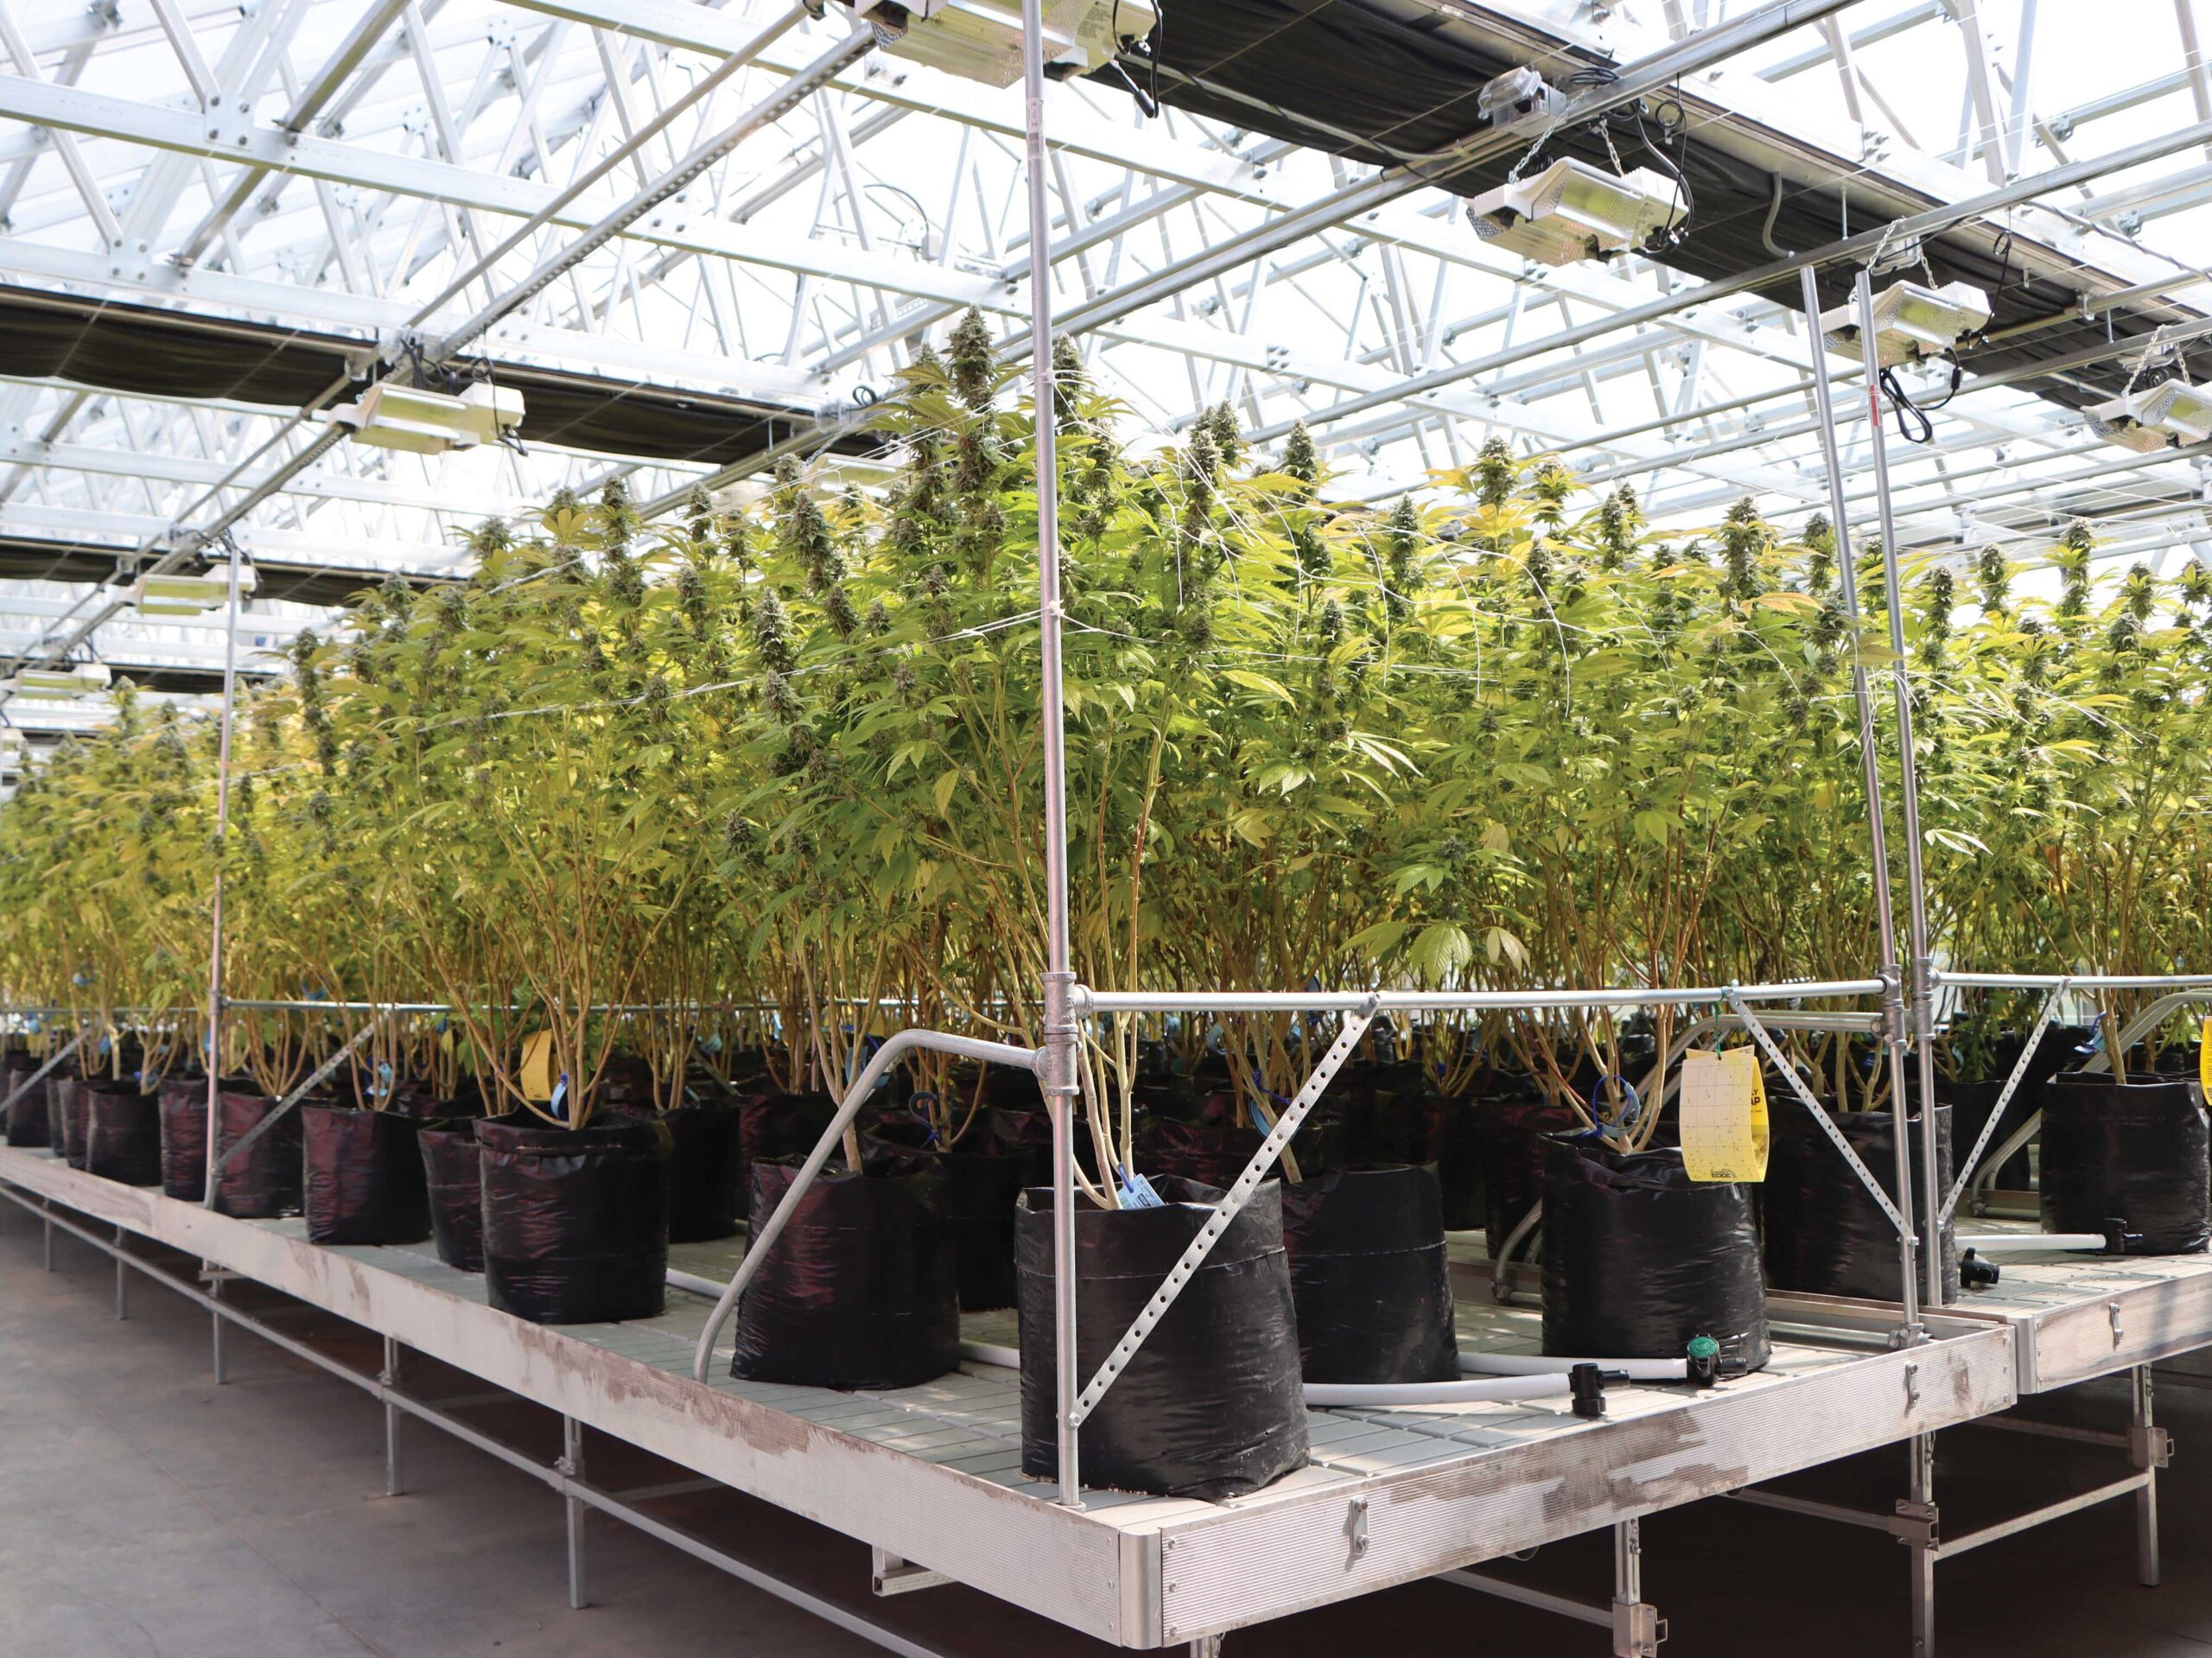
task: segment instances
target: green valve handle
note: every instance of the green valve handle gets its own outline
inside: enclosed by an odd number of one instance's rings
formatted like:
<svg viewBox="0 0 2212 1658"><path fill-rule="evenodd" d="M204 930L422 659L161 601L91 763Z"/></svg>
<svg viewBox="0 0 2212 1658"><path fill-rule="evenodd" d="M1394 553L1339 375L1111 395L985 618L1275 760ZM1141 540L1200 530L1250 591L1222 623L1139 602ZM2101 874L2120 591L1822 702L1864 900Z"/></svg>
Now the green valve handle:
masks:
<svg viewBox="0 0 2212 1658"><path fill-rule="evenodd" d="M1705 1336L1693 1337L1687 1346L1686 1378L1694 1386L1707 1388L1714 1385L1719 1377L1720 1345L1714 1338Z"/></svg>

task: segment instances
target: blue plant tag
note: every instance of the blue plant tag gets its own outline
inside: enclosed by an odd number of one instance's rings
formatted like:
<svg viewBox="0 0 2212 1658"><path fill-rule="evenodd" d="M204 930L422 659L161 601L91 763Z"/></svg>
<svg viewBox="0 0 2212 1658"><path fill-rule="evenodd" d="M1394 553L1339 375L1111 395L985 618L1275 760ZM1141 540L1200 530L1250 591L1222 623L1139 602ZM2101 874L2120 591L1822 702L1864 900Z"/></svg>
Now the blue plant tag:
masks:
<svg viewBox="0 0 2212 1658"><path fill-rule="evenodd" d="M1122 1172L1120 1188L1124 1208L1143 1209L1166 1206L1165 1201L1154 1191L1146 1177L1125 1170Z"/></svg>
<svg viewBox="0 0 2212 1658"><path fill-rule="evenodd" d="M563 1071L553 1089L549 1102L549 1114L556 1117L565 1119L564 1102L569 1081L567 1074Z"/></svg>

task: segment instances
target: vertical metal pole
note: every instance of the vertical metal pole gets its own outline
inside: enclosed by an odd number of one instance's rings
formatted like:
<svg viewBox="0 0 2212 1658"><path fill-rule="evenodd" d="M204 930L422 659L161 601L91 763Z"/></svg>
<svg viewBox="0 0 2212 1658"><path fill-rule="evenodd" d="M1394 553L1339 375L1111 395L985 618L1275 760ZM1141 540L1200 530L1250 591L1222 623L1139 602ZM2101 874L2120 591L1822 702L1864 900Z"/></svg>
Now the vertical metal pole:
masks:
<svg viewBox="0 0 2212 1658"><path fill-rule="evenodd" d="M399 1407L386 1397L383 1405L385 1422L387 1496L397 1496L404 1492L401 1435L402 1414ZM383 1368L378 1380L385 1389L397 1388L400 1375L400 1349L396 1338L387 1335L383 1337Z"/></svg>
<svg viewBox="0 0 2212 1658"><path fill-rule="evenodd" d="M118 1225L114 1228L115 1257L115 1317L119 1322L129 1318L128 1298L128 1267L125 1258L125 1229Z"/></svg>
<svg viewBox="0 0 2212 1658"><path fill-rule="evenodd" d="M226 1318L219 1310L211 1312L212 1365L214 1384L221 1386L227 1381L225 1334ZM219 1302L223 1299L226 1279L219 1271L209 1280L208 1289L211 1299Z"/></svg>
<svg viewBox="0 0 2212 1658"><path fill-rule="evenodd" d="M1899 1504L1923 1522L1923 1530L1911 1540L1911 1571L1913 1577L1913 1658L1936 1658L1936 1435L1927 1432L1907 1442L1907 1455L1911 1458L1911 1502Z"/></svg>
<svg viewBox="0 0 2212 1658"><path fill-rule="evenodd" d="M1870 441L1873 458L1900 759L1900 785L1911 945L1911 1037L1916 1051L1923 1110L1919 1134L1921 1161L1926 1192L1922 1211L1933 1217L1942 1200L1937 1181L1932 1037L1933 988L1911 705L1911 685L1906 653L1899 562L1879 392L1871 277L1863 268L1856 277L1855 292L1869 404ZM1931 1238L1923 1255L1927 1305L1941 1306L1946 1289L1942 1278L1943 1258L1931 1221ZM1898 1097L1897 1130L1901 1144L1907 1130L1903 1096Z"/></svg>
<svg viewBox="0 0 2212 1658"><path fill-rule="evenodd" d="M1655 1608L1644 1603L1642 1591L1640 1520L1631 1519L1613 1525L1615 1586L1612 1605L1613 1650L1616 1658L1655 1658L1665 1636Z"/></svg>
<svg viewBox="0 0 2212 1658"><path fill-rule="evenodd" d="M2135 1495L2137 1528L2139 1582L2145 1586L2158 1586L2162 1581L2157 1496L2157 1474L2164 1459L2163 1442L2155 1425L2152 1371L2147 1364L2133 1368L2132 1460L2147 1474L2146 1483Z"/></svg>
<svg viewBox="0 0 2212 1658"><path fill-rule="evenodd" d="M1855 562L1845 501L1845 486L1826 350L1819 328L1820 302L1814 271L1809 265L1800 272L1812 359L1812 380L1827 473L1841 596L1852 631L1852 672L1868 810L1873 891L1881 950L1885 1045L1898 1117L1896 1134L1896 1197L1904 1224L1899 1243L1903 1334L1907 1344L1919 1339L1918 1285L1910 1150L1904 1128L1904 1024L1873 706L1868 678L1858 640L1859 610Z"/></svg>
<svg viewBox="0 0 2212 1658"><path fill-rule="evenodd" d="M50 1216L42 1222L44 1233L43 1241L43 1268L49 1273L54 1272L54 1229ZM52 1206L50 1199L41 1199L42 1207L50 1211Z"/></svg>
<svg viewBox="0 0 2212 1658"><path fill-rule="evenodd" d="M1039 609L1048 938L1043 993L1045 1064L1041 1081L1053 1128L1055 1376L1057 1457L1063 1504L1080 1507L1077 1401L1081 1386L1077 1374L1073 1169L1074 1116L1077 1108L1077 1028L1073 1011L1066 814L1056 436L1047 167L1044 129L1042 0L1023 0L1027 181L1028 200L1033 393L1036 434Z"/></svg>
<svg viewBox="0 0 2212 1658"><path fill-rule="evenodd" d="M213 867L211 887L211 927L207 1066L207 1087L204 1206L213 1209L218 1199L219 1089L223 994L223 858L226 836L230 788L230 761L235 707L235 651L239 600L240 554L235 540L228 540L228 583L224 676L219 740L216 823L213 841Z"/></svg>
<svg viewBox="0 0 2212 1658"><path fill-rule="evenodd" d="M588 1604L586 1575L585 1539L586 1506L580 1498L565 1494L569 1604L573 1610L582 1610ZM563 1453L556 1467L566 1478L581 1479L584 1473L582 1425L574 1417L563 1416Z"/></svg>

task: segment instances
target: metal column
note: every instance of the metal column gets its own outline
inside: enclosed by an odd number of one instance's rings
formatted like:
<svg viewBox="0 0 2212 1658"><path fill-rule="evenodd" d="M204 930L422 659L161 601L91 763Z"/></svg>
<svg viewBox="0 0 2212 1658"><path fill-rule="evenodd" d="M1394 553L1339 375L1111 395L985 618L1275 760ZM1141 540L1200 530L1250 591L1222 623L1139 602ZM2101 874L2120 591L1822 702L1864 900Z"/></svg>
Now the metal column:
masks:
<svg viewBox="0 0 2212 1658"><path fill-rule="evenodd" d="M1870 274L1862 267L1855 282L1881 542L1883 574L1900 761L1900 790L1911 947L1911 1031L1923 1109L1918 1136L1925 1193L1923 1212L1933 1217L1943 1198L1937 1189L1937 1141L1934 1113L1933 988L1909 665L1906 653L1901 580L1882 410ZM1942 1251L1933 1245L1935 1229L1931 1224L1931 1246L1925 1253L1925 1305L1941 1306L1945 1294ZM1905 1103L1901 1091L1897 1104L1899 1145L1906 1140Z"/></svg>
<svg viewBox="0 0 2212 1658"><path fill-rule="evenodd" d="M223 691L219 720L216 815L211 894L210 959L206 1063L207 1086L204 1205L212 1210L217 1205L219 1169L220 1023L223 1002L222 863L226 836L230 788L229 769L235 710L237 626L239 605L240 554L236 542L226 535L228 581Z"/></svg>
<svg viewBox="0 0 2212 1658"><path fill-rule="evenodd" d="M1860 611L1827 355L1819 324L1820 300L1813 269L1808 264L1800 273L1811 356L1811 375L1829 493L1840 594L1852 631L1853 681L1868 809L1873 890L1881 949L1885 1032L1896 1112L1896 1203L1899 1213L1902 1337L1908 1344L1920 1339L1917 1263L1909 1137L1906 1132L1904 1022L1873 707L1858 634Z"/></svg>
<svg viewBox="0 0 2212 1658"><path fill-rule="evenodd" d="M1613 1526L1615 1586L1612 1605L1613 1658L1656 1658L1659 1645L1665 1638L1665 1627L1655 1607L1644 1602L1642 1596L1640 1520L1631 1518Z"/></svg>
<svg viewBox="0 0 2212 1658"><path fill-rule="evenodd" d="M1051 219L1043 116L1044 94L1042 0L1023 0L1023 56L1030 277L1032 380L1035 421L1046 854L1047 892L1047 960L1042 990L1044 1024L1041 1083L1053 1128L1056 1447L1062 1502L1079 1508L1073 1140L1078 1089L1069 911L1056 435L1057 411L1052 330Z"/></svg>
<svg viewBox="0 0 2212 1658"><path fill-rule="evenodd" d="M1912 1658L1932 1658L1935 1651L1935 1610L1936 1569L1941 1552L1940 1514L1933 1495L1935 1436L1926 1433L1909 1441L1909 1496L1897 1502L1894 1531L1909 1549L1911 1647Z"/></svg>
<svg viewBox="0 0 2212 1658"><path fill-rule="evenodd" d="M118 1224L114 1229L114 1239L116 1248L115 1274L115 1317L119 1321L128 1320L129 1316L128 1275L126 1240L127 1235L124 1228Z"/></svg>
<svg viewBox="0 0 2212 1658"><path fill-rule="evenodd" d="M388 1393L398 1387L400 1377L400 1347L396 1338L387 1335L383 1337L383 1367L378 1379L381 1388L388 1392L383 1401L385 1441L386 1496L395 1496L404 1494L404 1485L401 1428L402 1411Z"/></svg>
<svg viewBox="0 0 2212 1658"><path fill-rule="evenodd" d="M575 1610L588 1605L586 1571L585 1542L586 1502L563 1483L563 1496L566 1512L566 1534L569 1605ZM582 1480L585 1471L582 1425L575 1417L563 1416L563 1454L556 1466L563 1481Z"/></svg>
<svg viewBox="0 0 2212 1658"><path fill-rule="evenodd" d="M219 1387L227 1382L225 1335L226 1319L219 1306L211 1310L212 1369L214 1383ZM209 1263L202 1274L208 1282L208 1293L212 1302L219 1303L223 1298L224 1287L228 1274Z"/></svg>
<svg viewBox="0 0 2212 1658"><path fill-rule="evenodd" d="M2156 1472L2168 1464L2171 1445L2166 1432L2154 1424L2153 1372L2148 1364L2133 1369L2133 1414L2127 1439L2131 1463L2146 1477L2135 1496L2139 1582L2145 1586L2159 1586L2161 1575Z"/></svg>

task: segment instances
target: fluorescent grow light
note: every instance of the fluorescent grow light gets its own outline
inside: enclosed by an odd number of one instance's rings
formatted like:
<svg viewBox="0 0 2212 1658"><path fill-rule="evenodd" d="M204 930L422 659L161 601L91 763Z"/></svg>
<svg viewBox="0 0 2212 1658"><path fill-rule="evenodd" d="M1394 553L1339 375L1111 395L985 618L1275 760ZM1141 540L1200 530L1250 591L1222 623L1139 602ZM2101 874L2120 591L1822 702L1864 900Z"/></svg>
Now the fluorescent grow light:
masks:
<svg viewBox="0 0 2212 1658"><path fill-rule="evenodd" d="M496 441L501 434L519 425L525 411L522 393L485 382L476 382L458 396L385 381L371 386L357 402L333 410L332 419L352 429L355 441L372 446L421 454L436 454Z"/></svg>
<svg viewBox="0 0 2212 1658"><path fill-rule="evenodd" d="M883 46L887 54L923 63L964 79L1004 88L1022 79L1020 5L987 0L845 0L855 18L875 18L904 28L904 33ZM1121 46L1145 40L1154 28L1158 15L1149 0L1043 0L1044 54L1048 70L1065 76L1086 73L1110 61Z"/></svg>
<svg viewBox="0 0 2212 1658"><path fill-rule="evenodd" d="M17 696L36 699L70 700L105 690L111 683L111 670L102 663L81 663L61 667L26 667L5 681L7 689Z"/></svg>
<svg viewBox="0 0 2212 1658"><path fill-rule="evenodd" d="M1909 281L1894 283L1875 296L1872 302L1878 366L1893 367L1954 348L1987 326L1991 313L1986 295L1967 283L1954 283L1937 287ZM1820 324L1829 347L1840 353L1859 353L1859 327L1855 304L1847 303L1821 313Z"/></svg>
<svg viewBox="0 0 2212 1658"><path fill-rule="evenodd" d="M1654 236L1676 226L1686 214L1676 181L1651 169L1638 168L1622 177L1570 158L1559 161L1530 177L1505 183L1470 200L1466 210L1478 236L1490 245L1546 264L1562 265L1592 258L1604 258L1643 247Z"/></svg>
<svg viewBox="0 0 2212 1658"><path fill-rule="evenodd" d="M226 573L195 575L174 574L147 575L135 579L129 590L129 600L141 615L151 617L190 617L224 607L228 603L229 579ZM253 567L242 564L238 571L238 590L241 600L251 594L258 582Z"/></svg>
<svg viewBox="0 0 2212 1658"><path fill-rule="evenodd" d="M2185 448L2212 439L2212 391L2195 386L2182 379L2171 379L2134 391L2087 410L2094 432L2109 441L2141 453L2153 453L2167 448Z"/></svg>

